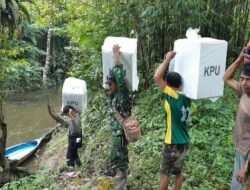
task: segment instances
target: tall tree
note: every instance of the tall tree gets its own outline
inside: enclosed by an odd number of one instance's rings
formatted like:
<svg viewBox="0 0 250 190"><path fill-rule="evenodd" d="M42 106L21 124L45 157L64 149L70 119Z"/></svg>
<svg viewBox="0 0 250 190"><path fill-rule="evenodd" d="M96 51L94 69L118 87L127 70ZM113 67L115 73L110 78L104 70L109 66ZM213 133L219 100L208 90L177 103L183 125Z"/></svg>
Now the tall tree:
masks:
<svg viewBox="0 0 250 190"><path fill-rule="evenodd" d="M47 44L46 55L46 59L44 68L43 73L43 82L44 90L46 90L48 86L48 77L50 65L50 59L51 55L50 57L51 51L50 53L51 45L51 40L53 29L54 12L54 1L52 0L50 2L50 17L49 28L47 38Z"/></svg>
<svg viewBox="0 0 250 190"><path fill-rule="evenodd" d="M19 24L23 22L25 17L29 20L29 15L27 9L21 4L19 0L0 0L0 32L3 34L3 33L8 34L11 38L15 30L19 25ZM7 130L7 125L4 121L4 115L2 109L2 95L0 91L0 184L4 183L22 176L29 174L24 168L18 167L17 162L18 161L11 161L5 158L4 154L5 148L6 150ZM0 40L2 40L3 35L0 35Z"/></svg>
<svg viewBox="0 0 250 190"><path fill-rule="evenodd" d="M6 147L7 132L7 128L5 123L4 122L4 118L2 110L2 96L0 93L0 127L1 131L0 142L0 167L4 168L6 165L6 160L4 156L4 151Z"/></svg>

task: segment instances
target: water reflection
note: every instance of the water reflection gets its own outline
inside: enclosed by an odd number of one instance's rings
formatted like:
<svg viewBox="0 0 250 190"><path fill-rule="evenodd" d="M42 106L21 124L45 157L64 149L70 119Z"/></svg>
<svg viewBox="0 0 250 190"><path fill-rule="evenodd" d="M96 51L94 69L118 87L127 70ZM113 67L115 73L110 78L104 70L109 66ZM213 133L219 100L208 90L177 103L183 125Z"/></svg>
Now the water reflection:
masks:
<svg viewBox="0 0 250 190"><path fill-rule="evenodd" d="M43 92L44 91L37 91L33 92L28 92L24 94L20 94L10 97L8 97L5 101L3 108L5 119L7 126L8 134L7 143L7 147L30 140L41 137L45 133L52 127L54 126L55 122L49 115L47 109L47 99ZM61 89L54 89L49 91L49 96L53 107L56 111L60 111L61 105Z"/></svg>

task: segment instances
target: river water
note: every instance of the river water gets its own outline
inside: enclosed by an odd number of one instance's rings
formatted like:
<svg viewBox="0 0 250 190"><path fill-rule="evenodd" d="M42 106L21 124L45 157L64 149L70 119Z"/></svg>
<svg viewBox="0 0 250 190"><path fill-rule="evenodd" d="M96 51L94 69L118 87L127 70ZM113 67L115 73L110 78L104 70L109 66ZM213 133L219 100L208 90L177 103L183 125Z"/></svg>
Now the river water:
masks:
<svg viewBox="0 0 250 190"><path fill-rule="evenodd" d="M49 116L47 109L47 99L43 92L44 91L37 91L33 92L27 92L23 94L19 94L14 96L8 97L4 100L3 111L5 118L5 122L7 125L7 147L41 137L44 134L48 131L55 125L55 121ZM61 89L53 89L48 93L50 98L50 102L52 106L56 112L60 112L62 102L61 95Z"/></svg>

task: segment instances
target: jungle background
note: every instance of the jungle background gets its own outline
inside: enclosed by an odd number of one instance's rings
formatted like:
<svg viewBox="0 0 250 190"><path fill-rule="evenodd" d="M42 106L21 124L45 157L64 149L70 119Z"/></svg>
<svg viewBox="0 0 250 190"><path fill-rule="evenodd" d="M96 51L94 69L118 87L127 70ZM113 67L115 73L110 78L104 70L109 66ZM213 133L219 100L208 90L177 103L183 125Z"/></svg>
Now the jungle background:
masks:
<svg viewBox="0 0 250 190"><path fill-rule="evenodd" d="M140 141L129 144L130 168L131 172L128 182L128 190L157 189L159 182L159 163L165 135L163 111L161 100L162 96L153 79L154 71L162 61L166 52L172 49L175 39L184 38L188 27L199 28L201 37L209 37L226 40L228 44L227 66L231 64L249 40L250 35L249 16L249 0L117 0L0 0L0 89L3 96L7 95L48 88L62 84L66 77L71 76L86 80L88 92L88 111L83 115L84 137L84 146L80 154L84 165L80 168L82 178L75 182L83 189L106 189L112 189L112 184L102 175L108 157L110 145L110 133L109 129L107 96L102 86L102 70L101 47L106 36L124 36L138 39L138 70L140 82L138 92L133 93L133 112L136 116L142 129L142 137ZM232 131L238 103L237 95L230 89L225 87L224 96L214 103L209 100L199 100L194 102L193 113L190 119L190 131L191 141L185 167L183 189L216 190L230 190L231 177L234 159L234 147L232 143ZM38 172L33 175L3 185L1 189L70 189L70 186L60 183L60 169L65 161L62 154L61 162L55 167L50 167L43 161ZM51 160L59 149L65 150L67 146L67 130L61 130L47 145L48 150L43 160ZM52 148L56 145L57 149Z"/></svg>

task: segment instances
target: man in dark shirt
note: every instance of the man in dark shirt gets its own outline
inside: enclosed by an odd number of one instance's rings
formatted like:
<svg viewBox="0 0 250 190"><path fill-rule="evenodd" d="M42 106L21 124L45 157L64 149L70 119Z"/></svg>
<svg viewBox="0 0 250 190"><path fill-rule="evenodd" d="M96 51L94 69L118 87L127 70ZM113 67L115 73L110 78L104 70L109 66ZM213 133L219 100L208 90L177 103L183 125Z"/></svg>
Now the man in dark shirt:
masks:
<svg viewBox="0 0 250 190"><path fill-rule="evenodd" d="M68 105L63 108L63 114L67 115L68 117L68 122L67 120L68 126L68 140L67 159L67 165L74 168L75 164L80 167L81 163L78 153L78 147L79 149L82 145L82 132L81 119L78 113L74 108L74 107Z"/></svg>
<svg viewBox="0 0 250 190"><path fill-rule="evenodd" d="M243 190L244 186L243 181L247 171L244 170L246 163L247 158L246 155L250 148L250 58L249 60L250 54L250 44L244 48L240 55L230 67L226 71L223 77L223 79L227 85L228 85L237 92L240 98L240 101L236 118L234 130L233 135L233 142L236 148L236 154L233 174L232 183L232 190ZM239 81L233 79L235 73L242 63L244 63L241 68L240 79Z"/></svg>
<svg viewBox="0 0 250 190"><path fill-rule="evenodd" d="M82 147L82 132L81 119L79 114L73 106L67 105L64 107L61 116L56 113L55 112L52 107L48 104L48 110L51 116L58 122L65 127L68 128L68 145L66 159L67 157L67 166L70 167L74 167L75 165L80 166L81 162L78 153L78 148ZM64 115L68 118L60 117Z"/></svg>

